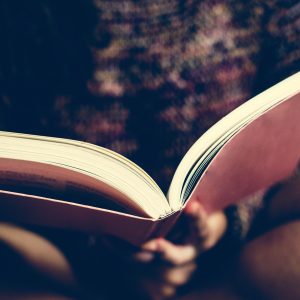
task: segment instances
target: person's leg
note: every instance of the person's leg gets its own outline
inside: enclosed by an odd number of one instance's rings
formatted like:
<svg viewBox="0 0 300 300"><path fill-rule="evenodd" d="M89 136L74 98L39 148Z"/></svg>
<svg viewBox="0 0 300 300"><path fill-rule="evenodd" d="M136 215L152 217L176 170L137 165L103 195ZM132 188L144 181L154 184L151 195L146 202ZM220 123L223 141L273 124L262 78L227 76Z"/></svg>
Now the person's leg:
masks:
<svg viewBox="0 0 300 300"><path fill-rule="evenodd" d="M185 296L179 298L180 300L211 299L220 300L259 299L274 300L278 299L292 300L296 300L300 299L300 221L294 221L279 226L247 243L236 258L235 263L236 269L234 272L236 276L231 277L229 282L226 277L216 281L216 284L193 291Z"/></svg>
<svg viewBox="0 0 300 300"><path fill-rule="evenodd" d="M280 226L255 239L247 244L241 252L238 261L238 272L243 293L251 296L251 292L256 295L260 295L262 299L285 299L287 300L300 299L300 221L293 221Z"/></svg>
<svg viewBox="0 0 300 300"><path fill-rule="evenodd" d="M195 290L191 292L184 296L176 298L176 300L242 300L246 299L244 298L237 293L235 289L232 288L232 286L222 285L216 285L218 286L213 286L208 288L204 288L200 290ZM254 298L252 299L256 299L258 298Z"/></svg>
<svg viewBox="0 0 300 300"><path fill-rule="evenodd" d="M27 229L11 224L1 222L0 227L0 299L7 299L6 295L12 295L9 298L27 297L37 295L36 299L40 296L49 294L58 296L61 294L72 294L75 289L75 278L70 263L63 253L50 241L38 234Z"/></svg>
<svg viewBox="0 0 300 300"><path fill-rule="evenodd" d="M128 292L126 288L126 279L131 276L133 266L123 270L120 262L116 260L114 256L110 257L110 249L104 246L100 243L90 247L87 235L77 232L71 232L58 229L37 227L32 226L25 228L9 223L0 222L0 299L7 299L6 295L12 295L9 299L14 297L20 300L24 296L35 299L46 298L50 295L57 298L71 296L81 299L118 299Z"/></svg>
<svg viewBox="0 0 300 300"><path fill-rule="evenodd" d="M0 299L7 300L5 299L16 300L74 300L76 299L70 297L59 295L54 293L46 292L20 292L14 291L6 292L0 291Z"/></svg>
<svg viewBox="0 0 300 300"><path fill-rule="evenodd" d="M300 199L300 174L287 181L273 197L270 201L267 209L265 215L266 220L269 226L270 230L248 243L241 252L238 261L238 269L241 276L241 281L246 291L257 291L267 299L300 299Z"/></svg>
<svg viewBox="0 0 300 300"><path fill-rule="evenodd" d="M40 275L62 284L71 286L75 284L75 278L70 264L65 256L55 245L45 238L38 234L28 230L9 223L0 223L0 241L2 245L2 249L4 249L5 245L15 253L15 257L21 257L23 264L29 266ZM1 260L5 259L2 255Z"/></svg>
<svg viewBox="0 0 300 300"><path fill-rule="evenodd" d="M199 299L270 299L274 300L279 299L292 300L300 299L300 176L298 175L285 183L282 187L270 201L269 206L265 213L264 217L269 229L247 243L245 245L234 260L235 274L229 283L225 277L214 286L196 291L180 299L184 300Z"/></svg>

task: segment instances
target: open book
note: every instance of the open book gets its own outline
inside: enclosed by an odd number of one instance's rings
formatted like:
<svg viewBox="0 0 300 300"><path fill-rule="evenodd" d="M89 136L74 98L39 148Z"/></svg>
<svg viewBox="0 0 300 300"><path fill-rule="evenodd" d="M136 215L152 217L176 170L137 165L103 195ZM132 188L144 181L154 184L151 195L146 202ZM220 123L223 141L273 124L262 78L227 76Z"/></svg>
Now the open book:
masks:
<svg viewBox="0 0 300 300"><path fill-rule="evenodd" d="M154 181L140 168L132 162L118 154L111 151L88 143L64 139L5 132L0 132L0 219L78 230L94 233L104 233L114 235L137 245L152 237L166 234L173 225L183 209L193 201L200 201L208 212L218 210L243 199L255 192L266 188L290 175L298 165L300 154L300 74L299 72L250 100L233 111L210 128L190 149L179 164L166 197Z"/></svg>

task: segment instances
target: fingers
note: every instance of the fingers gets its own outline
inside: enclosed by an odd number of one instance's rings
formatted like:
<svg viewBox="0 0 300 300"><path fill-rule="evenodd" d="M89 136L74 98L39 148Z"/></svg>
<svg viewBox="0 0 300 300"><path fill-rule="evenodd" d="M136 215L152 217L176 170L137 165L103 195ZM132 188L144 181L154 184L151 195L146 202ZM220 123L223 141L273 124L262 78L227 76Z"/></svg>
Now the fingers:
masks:
<svg viewBox="0 0 300 300"><path fill-rule="evenodd" d="M134 260L141 263L148 263L154 260L155 254L155 253L148 251L139 251L141 252L133 253L132 256L133 260Z"/></svg>
<svg viewBox="0 0 300 300"><path fill-rule="evenodd" d="M209 229L207 225L209 225L207 223L209 218L207 213L203 207L199 202L194 201L189 205L188 205L186 210L185 211L186 217L188 217L189 221L189 231L190 229L189 239L195 243L199 243L206 238L206 237L209 233Z"/></svg>
<svg viewBox="0 0 300 300"><path fill-rule="evenodd" d="M142 263L148 263L154 260L158 250L157 245L157 241L158 240L154 239L147 242L141 246L141 250L137 252L132 254L132 258L136 261Z"/></svg>
<svg viewBox="0 0 300 300"><path fill-rule="evenodd" d="M207 214L204 208L199 202L195 201L194 201L187 205L187 206L185 210L185 213L192 218L193 218L198 221L205 221L206 217L207 219Z"/></svg>
<svg viewBox="0 0 300 300"><path fill-rule="evenodd" d="M194 201L188 205L186 211L186 215L190 220L190 233L188 237L188 242L193 244L198 247L198 253L211 249L218 242L225 232L227 225L227 219L223 211L218 211L208 215L203 206L198 202Z"/></svg>
<svg viewBox="0 0 300 300"><path fill-rule="evenodd" d="M192 262L186 264L169 268L165 268L162 272L161 276L161 280L165 282L170 285L177 286L181 286L185 284L191 277L193 273L196 269L196 263Z"/></svg>
<svg viewBox="0 0 300 300"><path fill-rule="evenodd" d="M123 244L119 244L115 241L112 243L108 243L113 247L112 251L119 252L121 251L120 255L141 263L148 263L152 261L157 257L160 257L163 261L176 266L183 265L196 259L200 253L213 247L219 240L226 230L227 222L226 218L223 212L218 212L208 215L201 204L197 202L193 202L187 207L185 215L188 217L188 224L189 230L186 232L185 237L180 244L176 244L165 239L161 238L151 240L142 245L140 249L127 246ZM116 247L117 244L121 247Z"/></svg>
<svg viewBox="0 0 300 300"><path fill-rule="evenodd" d="M191 244L181 245L176 245L169 241L162 238L152 240L143 245L142 248L144 250L152 251L160 255L161 259L166 262L175 265L180 265L185 264L193 260L198 256L198 252L195 246Z"/></svg>
<svg viewBox="0 0 300 300"><path fill-rule="evenodd" d="M176 288L175 286L166 284L167 283L159 282L159 283L153 280L147 280L142 283L142 287L150 297L153 300L162 300L170 298L176 295Z"/></svg>
<svg viewBox="0 0 300 300"><path fill-rule="evenodd" d="M156 252L158 251L158 239L153 239L149 241L148 241L142 245L141 244L141 249L145 251Z"/></svg>
<svg viewBox="0 0 300 300"><path fill-rule="evenodd" d="M219 211L210 215L207 221L207 225L209 229L209 233L204 243L203 244L203 250L207 250L210 249L217 244L217 243L221 238L224 234L227 228L227 219L223 211Z"/></svg>
<svg viewBox="0 0 300 300"><path fill-rule="evenodd" d="M196 268L196 264L192 262L192 263L187 264L180 266L164 266L164 268L159 268L156 273L149 278L146 279L142 282L143 286L151 296L151 299L158 299L156 300L165 299L174 296L176 292L178 287L183 285L188 282Z"/></svg>
<svg viewBox="0 0 300 300"><path fill-rule="evenodd" d="M181 245L176 245L162 238L158 240L158 252L159 252L162 259L174 265L182 265L187 263L193 260L198 256L198 252L196 246L191 244Z"/></svg>
<svg viewBox="0 0 300 300"><path fill-rule="evenodd" d="M185 264L193 260L202 252L211 249L219 240L224 233L227 225L227 220L223 212L218 212L208 215L201 204L197 202L193 202L188 207L186 211L186 216L189 218L188 223L189 229L184 240L184 244L177 245L165 239L155 239L143 244L142 249L148 251L159 254L162 259L170 264L177 265Z"/></svg>

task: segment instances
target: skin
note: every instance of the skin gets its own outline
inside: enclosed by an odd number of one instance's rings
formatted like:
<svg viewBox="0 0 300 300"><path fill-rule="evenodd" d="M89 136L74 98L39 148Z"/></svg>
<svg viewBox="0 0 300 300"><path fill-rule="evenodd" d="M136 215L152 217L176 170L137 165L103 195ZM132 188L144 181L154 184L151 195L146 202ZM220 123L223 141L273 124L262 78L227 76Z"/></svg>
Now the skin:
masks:
<svg viewBox="0 0 300 300"><path fill-rule="evenodd" d="M265 214L266 223L269 227L269 230L247 243L241 250L236 259L236 268L234 272L236 276L229 281L225 279L222 283L207 289L196 290L185 296L180 298L180 300L207 299L213 299L217 300L222 299L234 300L239 299L270 299L275 300L280 299L293 300L300 299L300 268L299 270L300 261L300 175L297 175L285 182L281 188L272 199L268 208Z"/></svg>
<svg viewBox="0 0 300 300"><path fill-rule="evenodd" d="M186 216L189 220L190 228L190 233L187 240L180 244L176 244L163 238L155 239L148 242L142 245L142 250L157 254L163 261L167 263L165 267L160 271L160 276L157 283L152 278L144 283L146 289L153 299L164 299L175 295L177 288L188 282L196 268L195 260L201 253L210 249L218 242L225 232L227 225L227 219L222 211L216 212L208 216L202 207L199 203L195 202L185 211Z"/></svg>
<svg viewBox="0 0 300 300"><path fill-rule="evenodd" d="M300 222L298 218L300 214L300 175L286 182L272 200L265 217L270 226L269 230L246 244L235 259L236 263L235 277L223 280L212 286L196 289L179 299L183 300L200 299L285 299L292 300L300 298L300 272L298 267L300 263ZM223 212L217 212L211 215L207 215L201 206L197 203L189 207L186 213L189 220L190 232L187 239L181 244L177 244L162 238L152 240L142 245L141 250L133 254L130 259L141 265L146 269L151 267L153 258L159 256L162 263L154 266L150 276L138 276L138 283L148 294L150 298L156 300L169 298L175 296L177 289L188 282L196 269L195 259L202 253L209 250L216 245L226 230L227 222ZM0 242L7 245L16 253L22 256L26 266L31 266L40 276L74 291L79 284L77 280L69 261L57 247L39 235L11 224L3 223L0 226ZM18 292L14 290L16 300ZM2 295L7 295L7 291L3 291Z"/></svg>

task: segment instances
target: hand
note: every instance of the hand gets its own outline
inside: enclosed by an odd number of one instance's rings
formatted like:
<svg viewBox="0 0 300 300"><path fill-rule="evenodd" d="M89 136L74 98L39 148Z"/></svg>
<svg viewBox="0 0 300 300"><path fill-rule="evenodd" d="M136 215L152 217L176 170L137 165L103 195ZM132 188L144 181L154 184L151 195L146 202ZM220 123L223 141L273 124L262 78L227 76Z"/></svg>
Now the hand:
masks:
<svg viewBox="0 0 300 300"><path fill-rule="evenodd" d="M159 238L149 241L142 246L142 251L135 254L134 257L137 261L146 265L151 268L150 276L142 278L142 285L148 292L152 299L162 299L170 297L174 295L178 287L183 285L188 282L196 268L195 260L201 253L210 249L218 242L225 232L227 225L227 219L222 211L216 212L210 215L206 213L201 204L194 202L186 209L183 219L186 223L188 228L186 235L176 242L163 238ZM180 232L181 228L174 227L174 232ZM178 226L182 226L182 222L178 222ZM154 259L159 257L159 263Z"/></svg>

